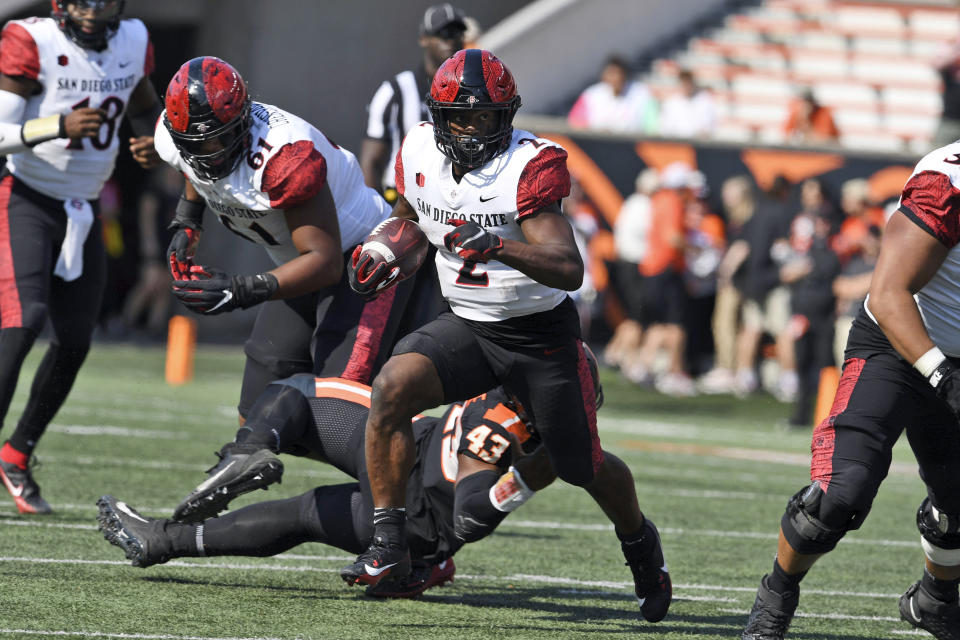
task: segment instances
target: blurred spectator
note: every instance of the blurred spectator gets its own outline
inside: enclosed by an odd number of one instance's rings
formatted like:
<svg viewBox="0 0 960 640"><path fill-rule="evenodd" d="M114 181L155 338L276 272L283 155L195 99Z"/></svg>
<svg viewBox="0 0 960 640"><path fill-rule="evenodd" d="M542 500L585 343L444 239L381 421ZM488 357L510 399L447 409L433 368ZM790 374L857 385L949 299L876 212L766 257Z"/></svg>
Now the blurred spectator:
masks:
<svg viewBox="0 0 960 640"><path fill-rule="evenodd" d="M869 290L873 272L880 251L882 230L880 226L870 226L859 244L859 250L843 264L840 274L833 282L833 289L837 302L837 316L834 335L833 353L836 366L842 367L847 337L854 320Z"/></svg>
<svg viewBox="0 0 960 640"><path fill-rule="evenodd" d="M623 58L614 55L609 57L604 63L599 82L585 89L574 104L568 116L568 123L574 127L619 131L648 132L654 131L656 119L656 102L645 84L631 77L631 71Z"/></svg>
<svg viewBox="0 0 960 640"><path fill-rule="evenodd" d="M698 376L708 367L704 365L711 357L714 351L711 326L717 292L717 270L724 252L726 240L723 221L719 216L711 212L706 202L708 191L705 175L698 170L690 174L688 185L691 195L685 208L684 225L685 229L684 268L683 278L688 298L685 328L687 336L686 358L689 371Z"/></svg>
<svg viewBox="0 0 960 640"><path fill-rule="evenodd" d="M717 290L712 320L713 341L715 348L714 367L699 380L699 389L705 393L731 393L734 389L736 358L736 347L745 273L744 264L749 254L749 246L744 237L744 228L755 212L754 184L751 178L745 175L730 177L722 184L721 201L727 219L726 240L728 247L717 269Z"/></svg>
<svg viewBox="0 0 960 640"><path fill-rule="evenodd" d="M934 64L943 82L942 99L942 112L939 124L934 135L933 146L939 147L950 143L960 138L960 37L949 44L944 44L934 60Z"/></svg>
<svg viewBox="0 0 960 640"><path fill-rule="evenodd" d="M659 172L653 168L648 168L639 173L635 182L635 192L626 198L619 212L613 231L617 261L611 270L612 275L611 284L628 317L616 327L614 334L604 351L604 360L612 366L624 366L638 357L643 328L643 278L640 272L640 264L646 256L652 217L651 197L659 187Z"/></svg>
<svg viewBox="0 0 960 640"><path fill-rule="evenodd" d="M570 195L564 199L561 205L563 214L567 217L571 224L575 240L585 267L583 281L580 288L570 294L576 305L580 318L581 332L585 340L590 334L591 321L594 315L594 307L598 298L593 276L590 268L591 264L588 250L589 242L598 229L597 212L589 203L579 182L572 178Z"/></svg>
<svg viewBox="0 0 960 640"><path fill-rule="evenodd" d="M790 289L791 318L788 329L795 354L798 387L793 411L788 421L790 427L810 427L819 383L820 369L833 364L833 346L835 299L832 283L840 271L839 260L829 245L831 220L823 209L816 212L801 211L791 224L790 253L780 269L780 278Z"/></svg>
<svg viewBox="0 0 960 640"><path fill-rule="evenodd" d="M639 267L644 279L644 316L650 325L644 335L639 357L625 373L633 382L646 383L653 380L657 362L662 357L666 363L663 373L656 377L656 388L663 393L678 396L695 395L695 386L684 368L686 295L682 278L684 259L684 211L690 197L688 186L691 167L679 162L668 166L661 175L661 187L653 196L651 202L652 220L648 237L648 249Z"/></svg>
<svg viewBox="0 0 960 640"><path fill-rule="evenodd" d="M683 70L678 75L680 92L668 98L662 106L659 129L660 135L671 137L711 137L716 123L716 106L712 93L707 89L697 88L693 74L688 70Z"/></svg>
<svg viewBox="0 0 960 640"><path fill-rule="evenodd" d="M818 103L811 91L807 90L791 102L787 119L784 124L784 133L787 140L794 143L812 143L834 141L838 139L839 134L830 109Z"/></svg>
<svg viewBox="0 0 960 640"><path fill-rule="evenodd" d="M165 164L151 173L146 189L140 199L138 210L139 254L140 263L138 280L128 295L123 306L122 319L125 327L129 329L144 328L147 337L163 337L169 315L171 299L170 287L171 279L169 266L166 259L166 250L173 233L168 229L182 190L182 178L178 171Z"/></svg>
<svg viewBox="0 0 960 640"><path fill-rule="evenodd" d="M844 182L841 189L841 199L840 206L844 217L840 226L840 231L832 240L832 247L843 263L856 253L860 251L862 242L867 235L871 227L883 228L884 224L884 213L882 208L874 205L870 199L870 189L868 181L864 179L858 178Z"/></svg>
<svg viewBox="0 0 960 640"><path fill-rule="evenodd" d="M396 200L394 161L406 132L419 121L430 121L430 115L426 107L425 100L438 66L463 47L466 26L464 13L447 2L429 7L420 22L419 45L423 51L422 65L419 69L402 71L381 84L368 105L368 117L365 138L362 145L359 160L366 184L380 192L392 205Z"/></svg>
<svg viewBox="0 0 960 640"><path fill-rule="evenodd" d="M789 292L780 282L777 263L774 259L775 251L789 235L790 218L786 204L789 194L788 183L781 178L774 181L772 187L758 203L755 213L746 223L742 231L743 248L737 250L746 252L743 267L741 291L743 295L742 324L737 339L737 368L734 384L734 394L743 397L755 391L760 386L755 366L763 333L782 339L789 319ZM782 345L778 339L777 350L779 358L788 358L787 369L792 370L792 348L789 343ZM784 386L789 390L789 379Z"/></svg>

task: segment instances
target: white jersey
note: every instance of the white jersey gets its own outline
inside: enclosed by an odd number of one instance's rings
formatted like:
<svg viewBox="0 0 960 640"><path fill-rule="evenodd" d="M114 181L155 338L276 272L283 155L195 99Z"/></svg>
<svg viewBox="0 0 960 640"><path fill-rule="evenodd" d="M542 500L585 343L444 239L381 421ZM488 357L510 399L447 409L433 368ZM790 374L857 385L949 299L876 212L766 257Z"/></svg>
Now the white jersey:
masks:
<svg viewBox="0 0 960 640"><path fill-rule="evenodd" d="M227 228L248 240L263 245L276 264L284 264L300 254L293 244L284 211L313 197L328 183L336 207L343 251L362 243L373 227L389 215L389 205L375 190L366 186L358 162L353 154L328 140L324 134L301 118L271 105L253 102L251 106L251 144L233 171L227 177L214 181L198 177L181 156L160 117L155 134L155 146L158 153L167 163L184 173L210 208Z"/></svg>
<svg viewBox="0 0 960 640"><path fill-rule="evenodd" d="M448 222L453 219L463 219L475 222L500 237L520 242L527 242L520 227L521 220L570 194L570 178L566 166L566 151L554 143L523 130L514 130L509 148L482 167L467 173L458 184L453 178L452 161L439 151L435 143L433 126L425 121L409 131L397 159L396 170L397 188L417 213L420 227L437 250L436 264L442 292L454 313L468 320L495 321L550 310L564 300L567 292L540 284L523 273L496 260L484 264L468 265L454 253L445 250L443 238L452 228Z"/></svg>
<svg viewBox="0 0 960 640"><path fill-rule="evenodd" d="M927 331L934 343L947 355L960 358L960 142L955 142L932 152L920 160L902 192L899 210L950 249L946 258L932 278L915 296Z"/></svg>
<svg viewBox="0 0 960 640"><path fill-rule="evenodd" d="M154 60L147 30L139 19L122 20L116 33L109 38L107 48L99 52L80 47L64 34L52 18L29 18L7 22L0 38L0 73L37 80L42 87L42 92L27 99L24 120L67 113L76 108L87 107L103 109L108 115L97 136L74 141L60 138L41 143L28 150L10 155L6 163L11 173L37 191L59 200L96 199L113 170L118 148L119 128L132 92L142 78L153 71Z"/></svg>

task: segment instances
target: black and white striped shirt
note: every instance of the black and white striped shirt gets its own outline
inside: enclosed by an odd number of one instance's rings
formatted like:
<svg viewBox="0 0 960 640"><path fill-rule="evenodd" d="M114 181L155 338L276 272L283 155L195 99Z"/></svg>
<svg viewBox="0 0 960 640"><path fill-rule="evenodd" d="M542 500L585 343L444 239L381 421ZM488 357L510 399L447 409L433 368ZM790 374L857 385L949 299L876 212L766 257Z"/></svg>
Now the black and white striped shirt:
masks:
<svg viewBox="0 0 960 640"><path fill-rule="evenodd" d="M406 70L383 82L374 95L368 107L368 120L366 138L381 140L390 145L391 149L390 160L385 168L382 184L385 189L395 187L394 161L404 136L417 122L431 121L425 102L426 88L421 88L419 84L423 76L422 72Z"/></svg>

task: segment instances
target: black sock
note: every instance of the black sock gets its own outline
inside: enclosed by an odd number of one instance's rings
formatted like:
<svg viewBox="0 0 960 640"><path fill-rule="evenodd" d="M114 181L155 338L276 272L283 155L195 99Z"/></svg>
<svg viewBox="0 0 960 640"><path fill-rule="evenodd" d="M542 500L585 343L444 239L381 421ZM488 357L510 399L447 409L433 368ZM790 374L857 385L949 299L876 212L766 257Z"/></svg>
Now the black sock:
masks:
<svg viewBox="0 0 960 640"><path fill-rule="evenodd" d="M804 571L796 574L787 574L781 567L775 558L773 570L769 575L768 580L768 585L770 589L779 594L791 593L797 591L800 583L808 571Z"/></svg>
<svg viewBox="0 0 960 640"><path fill-rule="evenodd" d="M623 534L618 530L614 530L620 542L624 553L631 552L631 558L635 552L639 557L646 557L654 548L656 541L654 536L644 536L648 529L643 525L636 531L629 534Z"/></svg>
<svg viewBox="0 0 960 640"><path fill-rule="evenodd" d="M935 577L925 568L923 576L921 580L921 585L926 592L938 600L945 602L956 602L958 599L958 586L960 586L960 578L953 580L942 580Z"/></svg>
<svg viewBox="0 0 960 640"><path fill-rule="evenodd" d="M381 508L374 507L374 542L382 546L406 548L405 526L406 522L406 508L385 507Z"/></svg>

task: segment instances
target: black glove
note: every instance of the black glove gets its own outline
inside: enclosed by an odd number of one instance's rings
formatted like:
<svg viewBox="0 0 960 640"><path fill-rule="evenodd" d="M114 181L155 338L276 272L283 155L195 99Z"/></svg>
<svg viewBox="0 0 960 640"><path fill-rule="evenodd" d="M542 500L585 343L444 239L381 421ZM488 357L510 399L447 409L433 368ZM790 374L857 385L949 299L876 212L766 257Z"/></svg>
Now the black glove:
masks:
<svg viewBox="0 0 960 640"><path fill-rule="evenodd" d="M189 280L175 280L172 293L192 311L206 315L214 315L240 308L245 309L268 300L275 293L279 286L277 278L268 272L251 276L232 276L216 270L204 270L194 266Z"/></svg>
<svg viewBox="0 0 960 640"><path fill-rule="evenodd" d="M358 245L355 249L347 266L348 278L351 289L369 301L374 299L383 291L399 281L400 269L396 266L391 268L383 261L374 264L374 259L368 254L363 253L362 246Z"/></svg>
<svg viewBox="0 0 960 640"><path fill-rule="evenodd" d="M167 254L174 280L188 280L193 257L202 229L202 216L206 203L188 200L181 196L176 208L175 216L167 229L176 231L167 248Z"/></svg>
<svg viewBox="0 0 960 640"><path fill-rule="evenodd" d="M948 357L938 366L928 379L930 383L934 388L937 396L947 403L954 415L960 418L960 375L960 371Z"/></svg>
<svg viewBox="0 0 960 640"><path fill-rule="evenodd" d="M448 251L454 252L466 262L478 263L486 263L491 257L492 252L503 247L503 242L501 237L486 230L474 221L454 220L448 222L456 228L444 235L444 244Z"/></svg>

